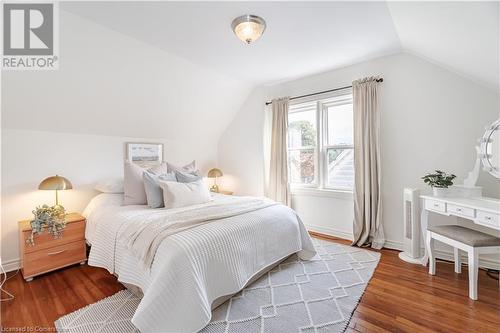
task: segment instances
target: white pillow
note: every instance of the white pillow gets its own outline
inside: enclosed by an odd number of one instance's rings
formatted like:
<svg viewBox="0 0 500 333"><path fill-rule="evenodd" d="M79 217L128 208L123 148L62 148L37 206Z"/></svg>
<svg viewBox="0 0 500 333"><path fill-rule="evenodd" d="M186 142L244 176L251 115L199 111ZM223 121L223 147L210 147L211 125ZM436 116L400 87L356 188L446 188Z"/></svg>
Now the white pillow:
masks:
<svg viewBox="0 0 500 333"><path fill-rule="evenodd" d="M106 179L99 182L95 185L94 189L100 192L105 193L124 193L124 180L121 178L114 178L110 179Z"/></svg>
<svg viewBox="0 0 500 333"><path fill-rule="evenodd" d="M145 189L143 179L143 173L145 170L136 164L126 160L124 164L124 205L146 205L147 201Z"/></svg>
<svg viewBox="0 0 500 333"><path fill-rule="evenodd" d="M201 179L197 181L189 183L183 183L159 180L158 182L163 191L164 203L165 208L175 208L204 203L209 202L211 198L210 193L204 182Z"/></svg>

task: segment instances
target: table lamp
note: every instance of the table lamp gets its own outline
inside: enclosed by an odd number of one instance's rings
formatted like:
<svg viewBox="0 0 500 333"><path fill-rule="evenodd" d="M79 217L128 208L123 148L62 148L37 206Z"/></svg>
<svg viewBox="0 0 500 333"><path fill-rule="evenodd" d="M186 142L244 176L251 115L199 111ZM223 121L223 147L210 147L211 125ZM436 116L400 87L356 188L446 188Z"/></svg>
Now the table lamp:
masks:
<svg viewBox="0 0 500 333"><path fill-rule="evenodd" d="M217 178L223 176L223 174L221 170L217 168L213 168L208 171L208 178L214 178L214 185L211 186L210 191L218 193L219 192L219 188L217 184Z"/></svg>
<svg viewBox="0 0 500 333"><path fill-rule="evenodd" d="M46 178L39 184L38 189L41 190L55 190L55 194L56 198L55 205L59 207L58 192L60 190L65 190L72 189L72 185L70 181L66 178L61 176L56 175L51 177Z"/></svg>

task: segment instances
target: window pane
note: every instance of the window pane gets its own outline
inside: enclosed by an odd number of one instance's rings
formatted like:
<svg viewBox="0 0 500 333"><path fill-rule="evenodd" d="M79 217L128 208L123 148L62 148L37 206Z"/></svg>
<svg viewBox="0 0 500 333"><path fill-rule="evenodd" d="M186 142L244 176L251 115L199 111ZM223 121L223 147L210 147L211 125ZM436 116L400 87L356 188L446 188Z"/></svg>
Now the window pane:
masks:
<svg viewBox="0 0 500 333"><path fill-rule="evenodd" d="M306 184L310 184L315 182L315 151L312 149L306 149L302 150L297 150L289 151L289 165L290 175L289 175L291 183Z"/></svg>
<svg viewBox="0 0 500 333"><path fill-rule="evenodd" d="M316 146L317 131L316 126L316 110L309 110L307 111L293 112L289 114L288 119L289 124L288 127L288 146L292 148L309 147Z"/></svg>
<svg viewBox="0 0 500 333"><path fill-rule="evenodd" d="M343 104L345 105L334 106L328 107L327 114L328 122L328 145L353 145L353 104Z"/></svg>
<svg viewBox="0 0 500 333"><path fill-rule="evenodd" d="M354 183L354 153L353 149L327 149L327 187L334 188L353 189Z"/></svg>

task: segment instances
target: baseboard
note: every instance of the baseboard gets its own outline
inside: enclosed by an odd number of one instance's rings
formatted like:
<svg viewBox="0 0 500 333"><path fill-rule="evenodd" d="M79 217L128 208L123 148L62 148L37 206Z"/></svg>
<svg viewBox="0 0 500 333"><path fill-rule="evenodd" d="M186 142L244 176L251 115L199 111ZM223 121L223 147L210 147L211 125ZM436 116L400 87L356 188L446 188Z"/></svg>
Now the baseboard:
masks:
<svg viewBox="0 0 500 333"><path fill-rule="evenodd" d="M352 241L354 236L350 233L338 230L328 227L306 224L305 226L307 230L308 230L329 236L332 236Z"/></svg>
<svg viewBox="0 0 500 333"><path fill-rule="evenodd" d="M307 229L317 233L349 240L353 240L352 234L347 233L340 231L327 227L310 225L306 225ZM488 258L479 258L479 266L483 268L493 269L496 270L500 270L500 260L495 260ZM384 248L400 251L403 251L403 243L398 241L390 240L385 240ZM436 249L436 258L448 261L452 261L454 260L452 252L445 251ZM462 262L467 263L468 259L466 255L462 255ZM424 253L423 247L421 252Z"/></svg>
<svg viewBox="0 0 500 333"><path fill-rule="evenodd" d="M14 271L20 268L20 259L18 258L19 259L14 259L7 261L5 261L1 263L6 273L7 272Z"/></svg>

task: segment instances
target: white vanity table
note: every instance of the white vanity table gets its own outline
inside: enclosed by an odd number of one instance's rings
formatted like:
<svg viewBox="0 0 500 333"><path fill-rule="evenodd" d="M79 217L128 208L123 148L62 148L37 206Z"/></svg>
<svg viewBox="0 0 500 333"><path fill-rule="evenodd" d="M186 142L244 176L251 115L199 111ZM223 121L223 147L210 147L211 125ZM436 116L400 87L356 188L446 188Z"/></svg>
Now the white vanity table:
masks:
<svg viewBox="0 0 500 333"><path fill-rule="evenodd" d="M495 230L500 230L500 199L487 198L481 197L471 198L449 197L441 197L422 195L420 197L422 201L421 224L422 234L425 241L428 222L429 212L443 215L460 217L471 221L476 224L488 227ZM427 250L422 259L422 265L427 265L428 259Z"/></svg>
<svg viewBox="0 0 500 333"><path fill-rule="evenodd" d="M479 175L481 163L483 165L483 169L499 180L500 178L500 119L492 123L486 130L480 141L480 147L476 147L477 153L477 159L474 167L465 180L463 185L453 186L444 197L425 195L420 196L422 207L420 223L423 239L426 240L426 234L428 227L428 222L429 212L449 216L454 216L469 220L475 224L487 227L496 230L500 230L500 199L481 197L481 189L475 186ZM423 265L427 265L428 261L427 248L421 261Z"/></svg>

